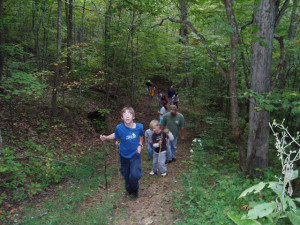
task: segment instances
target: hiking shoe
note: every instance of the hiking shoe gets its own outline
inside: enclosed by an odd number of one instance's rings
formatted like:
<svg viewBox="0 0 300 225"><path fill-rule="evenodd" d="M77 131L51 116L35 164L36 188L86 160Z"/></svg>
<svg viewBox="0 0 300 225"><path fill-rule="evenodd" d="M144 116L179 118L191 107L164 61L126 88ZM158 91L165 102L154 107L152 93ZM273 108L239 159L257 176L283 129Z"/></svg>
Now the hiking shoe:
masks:
<svg viewBox="0 0 300 225"><path fill-rule="evenodd" d="M152 176L156 174L157 173L155 173L152 171L148 174Z"/></svg>
<svg viewBox="0 0 300 225"><path fill-rule="evenodd" d="M133 200L137 199L138 197L138 190L134 191L133 190L130 194L130 198Z"/></svg>
<svg viewBox="0 0 300 225"><path fill-rule="evenodd" d="M167 175L166 171L165 173L162 173L161 176L166 176Z"/></svg>

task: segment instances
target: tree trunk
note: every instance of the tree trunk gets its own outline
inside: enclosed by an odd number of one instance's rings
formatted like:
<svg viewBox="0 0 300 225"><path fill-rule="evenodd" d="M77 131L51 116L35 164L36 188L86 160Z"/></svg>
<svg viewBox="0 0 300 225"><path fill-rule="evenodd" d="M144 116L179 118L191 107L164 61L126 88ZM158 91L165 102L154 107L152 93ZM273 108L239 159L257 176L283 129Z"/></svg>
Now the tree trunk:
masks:
<svg viewBox="0 0 300 225"><path fill-rule="evenodd" d="M47 47L48 33L47 26L45 22L45 18L46 10L47 6L45 1L42 9L42 20L43 36L43 43L42 47L43 49L42 56L42 60L41 64L42 70L45 70L46 64L45 60L46 62Z"/></svg>
<svg viewBox="0 0 300 225"><path fill-rule="evenodd" d="M131 68L132 80L131 82L132 86L131 102L131 106L133 106L134 108L135 102L135 72L134 55L134 37L135 27L133 26L135 17L135 13L134 8L132 12L131 29Z"/></svg>
<svg viewBox="0 0 300 225"><path fill-rule="evenodd" d="M2 81L4 69L4 53L3 46L4 42L3 31L4 22L3 17L4 17L3 8L3 0L0 0L0 82Z"/></svg>
<svg viewBox="0 0 300 225"><path fill-rule="evenodd" d="M180 20L182 21L186 21L188 17L187 11L188 13L188 7L186 1L187 0L180 0ZM182 40L181 40L184 45L186 46L188 42L188 28L186 24L182 24L180 29L179 34L181 36Z"/></svg>
<svg viewBox="0 0 300 225"><path fill-rule="evenodd" d="M109 55L110 49L110 41L111 37L110 32L111 20L112 12L111 7L112 9L112 4L111 0L109 2L109 4L106 13L106 15L109 15L109 17L105 17L104 37L105 49L105 61L106 69L105 73L106 77L106 89L107 93L106 98L106 105L109 105L109 99L111 88L112 79L111 78L111 71L109 70L110 64L110 53Z"/></svg>
<svg viewBox="0 0 300 225"><path fill-rule="evenodd" d="M245 167L246 157L246 153L244 147L244 142L242 136L240 132L239 123L239 118L237 93L236 84L236 66L237 62L238 42L238 31L234 13L232 7L232 0L224 0L226 12L227 17L230 22L232 28L231 37L231 58L230 63L229 84L230 106L231 116L231 120L233 132L237 146L238 146L239 157L240 165L240 169L244 171Z"/></svg>
<svg viewBox="0 0 300 225"><path fill-rule="evenodd" d="M85 10L86 0L84 0L82 11L82 19L81 24L80 41L80 65L82 69L83 63L83 52L84 36L85 31L84 27L85 15ZM82 93L82 87L81 83L82 77L80 72L80 78L79 76L80 82L79 80L80 84L79 89L80 99L81 101Z"/></svg>
<svg viewBox="0 0 300 225"><path fill-rule="evenodd" d="M288 32L288 40L291 41L294 39L296 23L297 19L297 15L300 15L298 14L297 13L297 9L299 1L300 0L294 0L293 3L293 7L291 15L290 24ZM284 67L281 75L280 82L280 89L282 89L285 87L287 78L288 78L288 74L290 70L288 67L289 67L290 62L291 54L288 52L285 57Z"/></svg>
<svg viewBox="0 0 300 225"><path fill-rule="evenodd" d="M73 0L70 0L65 2L66 11L66 15L67 33L67 70L70 71L72 70L72 52L70 48L71 48L72 44L72 29L73 25L72 21L73 13Z"/></svg>
<svg viewBox="0 0 300 225"><path fill-rule="evenodd" d="M57 96L59 84L60 67L61 61L60 63L61 57L61 31L62 13L62 4L61 0L58 0L58 9L57 28L57 66L55 71L54 80L53 90L52 97L52 116L55 117L56 117L58 113L57 106Z"/></svg>
<svg viewBox="0 0 300 225"><path fill-rule="evenodd" d="M275 19L275 4L274 0L261 0L259 5L255 5L254 20L254 25L259 28L256 34L256 41L252 43L251 70L251 89L255 92L259 94L267 93L270 89L271 83L272 55L274 31ZM255 169L259 169L258 174L260 174L268 165L269 132L270 113L263 109L259 111L257 110L257 106L255 98L250 98L249 117L249 132L248 137L247 160L247 169L248 173L253 173Z"/></svg>

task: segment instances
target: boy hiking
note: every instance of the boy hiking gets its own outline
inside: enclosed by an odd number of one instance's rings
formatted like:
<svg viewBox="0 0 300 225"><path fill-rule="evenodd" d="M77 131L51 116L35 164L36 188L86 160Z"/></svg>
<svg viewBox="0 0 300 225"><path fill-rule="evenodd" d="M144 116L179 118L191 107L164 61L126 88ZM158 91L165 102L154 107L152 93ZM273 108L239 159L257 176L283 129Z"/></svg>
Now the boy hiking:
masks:
<svg viewBox="0 0 300 225"><path fill-rule="evenodd" d="M154 120L150 122L153 123L153 130L154 132L152 136L153 146L153 166L152 171L148 174L152 175L157 174L158 169L163 177L167 175L167 168L165 163L166 161L167 143L167 139L171 140L175 139L174 138L172 134L168 129L162 130L161 129L159 124L157 120Z"/></svg>
<svg viewBox="0 0 300 225"><path fill-rule="evenodd" d="M125 182L125 186L126 190L130 196L134 198L138 197L139 179L143 176L141 164L141 156L140 154L143 147L143 138L144 134L143 129L143 125L139 123L135 123L133 120L135 119L135 110L131 107L124 107L121 112L121 118L124 122L116 126L115 132L107 136L105 135L100 135L100 138L102 141L116 139L120 139L120 144L119 146L120 150L120 154L121 172L124 178Z"/></svg>
<svg viewBox="0 0 300 225"><path fill-rule="evenodd" d="M153 127L154 124L152 120L149 125L149 130L148 128L145 132L145 142L147 145L147 149L150 160L151 159L153 158L153 153L152 138L153 132L154 134Z"/></svg>

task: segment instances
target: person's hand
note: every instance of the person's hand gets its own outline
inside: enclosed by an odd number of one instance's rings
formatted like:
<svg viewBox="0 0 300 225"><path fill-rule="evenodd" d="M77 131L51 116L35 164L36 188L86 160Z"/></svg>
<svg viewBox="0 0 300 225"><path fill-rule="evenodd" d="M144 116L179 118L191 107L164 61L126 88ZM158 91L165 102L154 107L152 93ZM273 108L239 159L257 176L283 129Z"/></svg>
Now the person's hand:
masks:
<svg viewBox="0 0 300 225"><path fill-rule="evenodd" d="M100 135L100 140L102 141L106 140L106 136L104 135Z"/></svg>
<svg viewBox="0 0 300 225"><path fill-rule="evenodd" d="M184 137L185 136L181 135L181 140L184 141Z"/></svg>
<svg viewBox="0 0 300 225"><path fill-rule="evenodd" d="M159 141L159 145L161 148L162 144L162 140Z"/></svg>
<svg viewBox="0 0 300 225"><path fill-rule="evenodd" d="M168 134L169 133L169 129L164 129L163 132Z"/></svg>
<svg viewBox="0 0 300 225"><path fill-rule="evenodd" d="M137 154L138 152L140 155L142 148L141 146L138 146L137 150Z"/></svg>

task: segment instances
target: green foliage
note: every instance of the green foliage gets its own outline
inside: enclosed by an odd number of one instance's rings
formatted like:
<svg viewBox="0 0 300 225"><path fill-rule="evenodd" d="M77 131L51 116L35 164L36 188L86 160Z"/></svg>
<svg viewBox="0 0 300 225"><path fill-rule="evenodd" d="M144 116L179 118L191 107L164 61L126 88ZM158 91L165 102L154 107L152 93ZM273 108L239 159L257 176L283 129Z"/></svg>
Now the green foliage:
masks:
<svg viewBox="0 0 300 225"><path fill-rule="evenodd" d="M251 208L247 214L237 219L228 215L237 224L243 224L245 220L257 220L261 218L267 218L271 224L277 224L280 218L288 217L293 224L299 224L300 218L297 214L299 211L295 203L299 200L290 198L293 194L292 181L298 177L298 170L293 170L293 163L300 159L300 150L298 141L299 139L299 131L295 137L291 136L283 124L278 124L274 121L272 125L270 125L276 139L276 144L275 144L282 167L282 173L283 177L279 178L279 182L261 182L243 191L239 197L240 198L244 197L252 193L260 193L266 187L273 191L277 201L268 201L264 200L257 202L250 203ZM279 137L279 133L275 132L274 129L279 129L283 137ZM291 146L295 145L296 149L295 151ZM292 148L294 150L288 150Z"/></svg>
<svg viewBox="0 0 300 225"><path fill-rule="evenodd" d="M60 186L56 188L57 194L49 198L41 205L39 207L35 206L30 206L25 209L25 214L21 220L22 224L30 225L31 224L95 224L99 225L112 224L114 204L120 199L119 193L101 193L102 197L100 200L95 200L93 196L99 192L99 180L101 179L101 175L95 175L87 177L81 180L69 182L64 187Z"/></svg>
<svg viewBox="0 0 300 225"><path fill-rule="evenodd" d="M4 182L0 182L0 187L5 188L7 197L11 197L13 201L18 201L22 200L28 196L31 196L39 193L51 184L60 182L63 178L72 172L73 168L69 162L69 159L65 158L56 161L55 151L36 144L29 140L28 142L18 143L27 149L25 155L20 155L16 150L8 148L4 148L2 153L0 170L0 174Z"/></svg>
<svg viewBox="0 0 300 225"><path fill-rule="evenodd" d="M45 88L45 84L42 84L34 75L25 73L26 72L13 72L11 76L0 83L0 90L2 89L2 93L0 92L0 98L8 100L16 96L20 97L24 99L32 97L41 97L43 89Z"/></svg>
<svg viewBox="0 0 300 225"><path fill-rule="evenodd" d="M248 184L252 182L244 178L237 173L238 164L234 162L229 154L221 154L217 149L211 149L211 146L206 145L209 142L213 142L213 138L208 135L203 135L203 138L194 140L191 152L191 156L192 160L189 172L185 176L184 181L185 185L182 197L176 199L174 203L174 209L177 213L175 215L181 219L177 224L230 224L230 220L227 218L226 214L240 207L242 200L231 201L231 198L237 199L239 191ZM232 149L227 149L226 152L229 153Z"/></svg>
<svg viewBox="0 0 300 225"><path fill-rule="evenodd" d="M254 92L250 89L249 91L244 93L245 98L246 97L254 97L257 104L256 110L259 111L263 109L264 109L271 112L279 110L283 110L287 112L291 112L294 115L300 115L300 94L297 90L291 91L279 92L279 90L275 89L273 93L265 96Z"/></svg>

